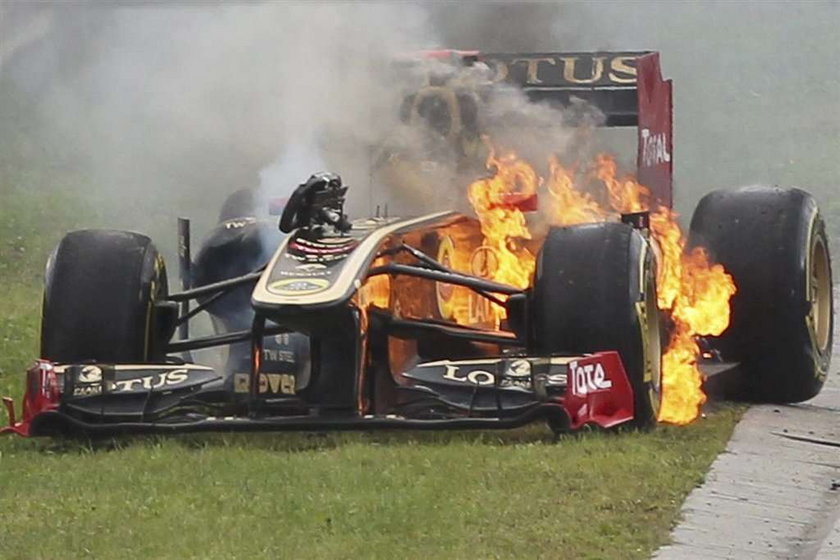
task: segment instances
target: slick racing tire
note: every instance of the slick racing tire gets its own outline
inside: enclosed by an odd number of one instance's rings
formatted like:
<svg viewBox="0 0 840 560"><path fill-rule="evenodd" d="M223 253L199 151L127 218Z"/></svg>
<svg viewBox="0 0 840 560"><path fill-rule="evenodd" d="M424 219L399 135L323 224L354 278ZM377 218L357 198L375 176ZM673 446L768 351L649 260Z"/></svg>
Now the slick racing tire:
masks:
<svg viewBox="0 0 840 560"><path fill-rule="evenodd" d="M575 354L611 350L619 352L634 394L634 427L645 429L655 425L661 401L661 323L657 305L654 260L649 244L639 232L624 223L597 223L551 229L538 257L532 296L531 335L537 354Z"/></svg>
<svg viewBox="0 0 840 560"><path fill-rule="evenodd" d="M166 297L168 288L163 260L149 238L137 233L108 230L83 230L69 233L60 242L47 264L41 328L41 357L58 362L146 363L164 361L168 328L161 328L163 310L154 304Z"/></svg>
<svg viewBox="0 0 840 560"><path fill-rule="evenodd" d="M825 381L832 349L833 321L832 275L825 225L812 196L802 190L759 186L714 191L703 198L694 212L690 228L689 247L699 246L707 248L713 261L720 263L733 276L737 290L731 301L731 323L721 336L710 341L726 361L740 362L740 376L734 384L724 385L716 391L725 397L758 402L799 402L817 395Z"/></svg>

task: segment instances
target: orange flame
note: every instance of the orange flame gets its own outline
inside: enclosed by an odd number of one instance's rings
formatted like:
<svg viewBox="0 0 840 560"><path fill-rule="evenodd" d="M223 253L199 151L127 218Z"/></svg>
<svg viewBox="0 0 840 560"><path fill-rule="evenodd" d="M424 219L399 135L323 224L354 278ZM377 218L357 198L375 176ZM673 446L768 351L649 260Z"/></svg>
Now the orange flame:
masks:
<svg viewBox="0 0 840 560"><path fill-rule="evenodd" d="M530 239L531 235L521 210L508 202L511 193L526 197L534 195L541 181L531 166L511 152L506 153L497 157L495 148L491 147L486 166L496 171L492 177L476 181L469 186L468 197L478 216L484 238L484 244L494 252L499 262L493 275L494 280L524 289L528 286L535 264L535 257L522 245L521 240ZM492 308L497 329L506 312L505 308L494 304Z"/></svg>
<svg viewBox="0 0 840 560"><path fill-rule="evenodd" d="M610 203L613 209L620 213L629 213L645 211L649 208L650 190L636 182L635 178L629 175L621 178L617 178L617 164L612 156L603 153L596 156L595 164L596 168L595 176L604 183L609 195Z"/></svg>
<svg viewBox="0 0 840 560"><path fill-rule="evenodd" d="M697 364L699 349L695 337L699 335L719 335L729 325L729 300L736 290L732 277L719 265L711 265L705 250L698 248L685 253L685 240L674 212L662 206L650 213L651 233L660 254L657 280L658 306L669 313L675 325L673 333L662 359L663 385L660 421L686 425L696 418L705 399L701 387L702 379ZM529 164L510 151L496 158L496 151L491 147L486 167L495 171L492 177L474 182L469 187L469 199L478 216L486 244L498 253L499 265L492 279L523 288L529 284L535 262L534 256L519 242L532 237L523 212L507 203L510 193L533 194L543 185L543 181ZM574 171L563 166L554 155L549 160L549 174L544 186L550 197L542 209L550 225L566 225L615 219L622 213L640 212L650 209L650 191L629 175L618 177L616 161L609 154L599 154L595 159L591 176L602 184L609 209L602 206L596 197L576 187ZM504 309L494 305L497 323L504 317Z"/></svg>
<svg viewBox="0 0 840 560"><path fill-rule="evenodd" d="M550 217L550 222L554 225L564 226L597 221L603 221L605 214L597 202L587 193L577 190L574 185L574 173L561 165L559 159L552 155L549 159L549 177L546 184L547 190L551 194L547 211Z"/></svg>
<svg viewBox="0 0 840 560"><path fill-rule="evenodd" d="M706 398L702 391L702 377L696 363L700 351L694 336L719 335L727 328L730 318L729 300L736 290L733 279L720 264L710 265L706 251L699 247L685 253L685 240L672 210L661 207L651 214L651 226L654 237L662 253L657 283L659 307L668 311L674 323L674 330L664 354L662 364L663 378L662 399L659 420L675 424L687 424L696 418Z"/></svg>

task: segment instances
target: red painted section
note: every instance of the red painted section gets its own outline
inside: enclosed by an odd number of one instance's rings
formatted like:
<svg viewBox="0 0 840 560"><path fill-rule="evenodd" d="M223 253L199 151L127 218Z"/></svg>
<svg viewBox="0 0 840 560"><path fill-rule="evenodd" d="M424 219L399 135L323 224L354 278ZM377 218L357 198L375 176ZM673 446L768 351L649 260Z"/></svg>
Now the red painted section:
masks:
<svg viewBox="0 0 840 560"><path fill-rule="evenodd" d="M506 193L502 193L502 200L497 204L490 206L493 207L499 207L516 208L523 212L534 212L538 210L538 198L537 193L529 194L514 192L508 192Z"/></svg>
<svg viewBox="0 0 840 560"><path fill-rule="evenodd" d="M14 433L21 436L29 436L32 421L37 415L43 412L57 409L60 401L60 391L53 364L45 360L37 360L27 372L26 381L26 390L23 400L23 416L21 421L17 422L12 400L8 398L3 398L9 417L9 425L0 429L0 435L8 433Z"/></svg>
<svg viewBox="0 0 840 560"><path fill-rule="evenodd" d="M588 424L595 424L603 428L609 428L632 420L634 413L634 401L632 388L617 352L608 351L592 354L569 363L568 376L568 386L564 404L570 420L570 428L574 430Z"/></svg>
<svg viewBox="0 0 840 560"><path fill-rule="evenodd" d="M637 162L639 182L650 189L654 201L654 206L661 205L671 208L673 204L672 188L673 166L672 85L672 80L662 80L658 53L651 53L637 58L638 134L638 149Z"/></svg>
<svg viewBox="0 0 840 560"><path fill-rule="evenodd" d="M420 53L422 57L433 59L456 61L470 57L477 57L481 52L477 50L466 50L444 49L439 50L427 50Z"/></svg>

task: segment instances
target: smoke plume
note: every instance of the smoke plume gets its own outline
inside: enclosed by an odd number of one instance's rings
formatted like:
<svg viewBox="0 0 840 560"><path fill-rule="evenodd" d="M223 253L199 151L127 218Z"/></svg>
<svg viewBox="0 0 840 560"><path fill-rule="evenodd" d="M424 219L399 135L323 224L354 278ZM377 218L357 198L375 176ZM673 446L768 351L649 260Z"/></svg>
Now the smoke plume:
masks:
<svg viewBox="0 0 840 560"><path fill-rule="evenodd" d="M340 173L351 187L351 214L363 215L391 196L371 178L370 169L383 140L399 129L400 85L381 70L389 58L423 48L458 48L500 52L650 49L662 50L663 71L675 84L676 196L685 215L708 189L764 181L813 189L825 207L835 204L839 170L835 156L840 129L835 34L840 18L837 2L813 2L806 11L796 4L702 2L664 6L661 2L543 3L370 3L284 2L251 4L108 2L0 3L0 189L74 189L90 210L92 224L147 231L161 243L171 238L175 215L192 215L199 233L212 225L227 194L242 188L259 188L278 197L324 165ZM572 150L579 142L558 134L555 142Z"/></svg>

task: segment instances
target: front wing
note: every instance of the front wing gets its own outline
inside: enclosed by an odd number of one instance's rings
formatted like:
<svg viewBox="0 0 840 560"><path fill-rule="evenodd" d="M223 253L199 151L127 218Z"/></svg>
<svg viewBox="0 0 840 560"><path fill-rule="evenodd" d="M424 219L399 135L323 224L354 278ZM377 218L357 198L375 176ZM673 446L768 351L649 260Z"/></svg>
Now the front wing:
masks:
<svg viewBox="0 0 840 560"><path fill-rule="evenodd" d="M0 432L26 436L61 435L71 433L97 434L220 431L307 431L401 429L424 430L447 429L494 429L515 428L539 419L547 420L554 430L575 430L588 425L611 428L633 420L633 391L617 352L608 351L580 356L509 356L472 360L424 362L397 376L395 405L387 413L328 413L294 392L294 380L287 380L280 374L262 374L247 385L235 379L229 380L209 367L193 364L127 365L83 364L65 365L39 359L27 373L22 417L18 420L12 399L3 398L10 421Z"/></svg>

